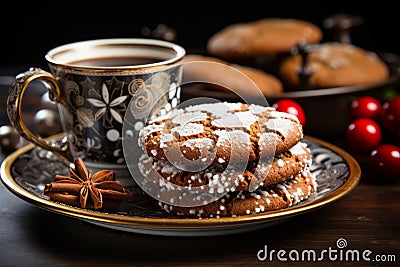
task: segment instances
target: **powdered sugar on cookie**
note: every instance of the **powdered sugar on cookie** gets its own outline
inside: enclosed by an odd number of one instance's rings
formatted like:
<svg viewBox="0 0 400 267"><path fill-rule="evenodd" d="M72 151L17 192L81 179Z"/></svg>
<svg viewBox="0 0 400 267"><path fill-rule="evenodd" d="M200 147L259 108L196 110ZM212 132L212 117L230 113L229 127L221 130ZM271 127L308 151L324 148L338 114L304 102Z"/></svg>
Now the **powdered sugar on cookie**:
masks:
<svg viewBox="0 0 400 267"><path fill-rule="evenodd" d="M254 160L263 155L262 152L269 151L273 151L277 154L288 149L296 144L303 136L302 127L296 116L282 112L278 112L274 108L251 104L221 102L217 103L209 103L190 106L180 109L180 112L175 111L169 116L165 116L164 120L157 120L157 124L151 124L143 128L140 134L139 142L141 142L141 147L150 155L154 149L158 150L156 156L165 159L165 154L162 150L168 148L169 144L162 137L170 134L174 136L173 140L167 139L184 150L184 142L189 139L204 138L214 140L215 148L210 148L217 154L214 163L221 163L221 159L227 162L230 161L233 148L237 151L243 149L242 153L250 155L248 160ZM199 155L195 153L188 153L184 155L188 160L195 160L199 158ZM211 149L208 147L203 149Z"/></svg>

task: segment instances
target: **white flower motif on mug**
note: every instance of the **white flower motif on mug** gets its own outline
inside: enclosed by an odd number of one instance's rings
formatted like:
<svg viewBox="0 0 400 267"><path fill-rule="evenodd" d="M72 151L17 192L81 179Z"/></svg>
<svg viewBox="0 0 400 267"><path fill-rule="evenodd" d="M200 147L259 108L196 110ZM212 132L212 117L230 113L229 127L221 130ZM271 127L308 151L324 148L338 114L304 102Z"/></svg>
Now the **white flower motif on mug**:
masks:
<svg viewBox="0 0 400 267"><path fill-rule="evenodd" d="M110 112L111 116L118 122L122 124L123 120L123 116L118 112L117 107L123 103L128 97L127 95L116 97L117 98L111 100L110 97L108 89L104 83L102 86L102 100L97 99L93 98L88 98L87 101L93 106L99 108L96 112L94 116L96 121L105 116L107 112Z"/></svg>

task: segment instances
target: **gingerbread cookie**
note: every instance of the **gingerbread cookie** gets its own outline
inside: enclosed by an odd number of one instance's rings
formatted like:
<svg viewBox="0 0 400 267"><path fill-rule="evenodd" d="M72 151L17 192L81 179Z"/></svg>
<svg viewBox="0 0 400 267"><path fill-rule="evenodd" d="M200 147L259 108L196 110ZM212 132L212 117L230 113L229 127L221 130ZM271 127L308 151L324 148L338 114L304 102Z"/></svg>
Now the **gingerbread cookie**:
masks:
<svg viewBox="0 0 400 267"><path fill-rule="evenodd" d="M274 108L251 104L220 102L194 105L174 110L163 117L159 117L140 130L138 142L140 147L150 156L185 165L195 165L235 163L253 161L262 157L266 157L284 152L299 142L303 137L303 129L297 117L289 113L279 112Z"/></svg>
<svg viewBox="0 0 400 267"><path fill-rule="evenodd" d="M208 41L207 48L209 54L225 58L239 58L280 53L286 53L300 41L304 41L308 43L318 43L322 38L322 32L318 26L310 22L296 19L272 18L265 18L260 20L229 25L213 35Z"/></svg>
<svg viewBox="0 0 400 267"><path fill-rule="evenodd" d="M187 55L184 60L183 71L184 80L189 81L196 81L205 82L213 88L221 90L230 91L240 95L257 95L260 90L263 95L273 95L281 93L283 90L282 82L275 76L260 69L245 66L231 63L211 56L195 55Z"/></svg>
<svg viewBox="0 0 400 267"><path fill-rule="evenodd" d="M215 201L205 205L193 207L187 207L175 206L159 202L158 203L161 208L170 213L188 217L197 217L201 218L237 216L255 214L282 209L293 206L310 197L316 191L317 185L315 179L308 168L291 179L265 187L260 188L253 192L246 191L234 192L230 193Z"/></svg>
<svg viewBox="0 0 400 267"><path fill-rule="evenodd" d="M192 172L181 169L165 160L162 160L143 154L139 162L139 169L146 178L151 180L156 184L163 186L165 185L164 181L159 181L164 179L175 185L189 187L198 187L206 185L212 180L225 192L241 191L245 190L248 191L252 189L252 185L263 186L268 186L291 178L307 168L311 165L311 155L306 143L300 142L288 150L277 155L271 160L251 162L248 163L246 169L242 171L234 165L217 164L208 166L208 167L197 172Z"/></svg>
<svg viewBox="0 0 400 267"><path fill-rule="evenodd" d="M307 71L309 74L305 85L308 89L327 88L373 84L385 81L389 76L389 71L387 65L374 53L350 44L332 42L312 46L311 51L307 57ZM302 60L300 55L292 55L283 60L279 68L279 74L285 85L289 88L301 89L302 84L299 75Z"/></svg>

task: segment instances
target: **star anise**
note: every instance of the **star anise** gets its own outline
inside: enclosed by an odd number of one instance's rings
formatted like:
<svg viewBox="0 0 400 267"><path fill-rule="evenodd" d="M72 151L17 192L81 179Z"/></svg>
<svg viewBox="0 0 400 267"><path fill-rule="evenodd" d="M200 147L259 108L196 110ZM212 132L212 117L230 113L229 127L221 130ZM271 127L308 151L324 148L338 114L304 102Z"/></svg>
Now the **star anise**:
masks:
<svg viewBox="0 0 400 267"><path fill-rule="evenodd" d="M81 158L77 158L74 162L75 168L71 167L69 171L70 177L60 175L56 175L54 181L45 185L44 195L48 196L53 200L72 205L78 206L85 208L89 206L89 203L92 203L94 209L98 209L106 207L114 206L125 200L131 199L132 193L125 189L120 183L115 180L115 174L113 170L102 170L92 175L85 165Z"/></svg>

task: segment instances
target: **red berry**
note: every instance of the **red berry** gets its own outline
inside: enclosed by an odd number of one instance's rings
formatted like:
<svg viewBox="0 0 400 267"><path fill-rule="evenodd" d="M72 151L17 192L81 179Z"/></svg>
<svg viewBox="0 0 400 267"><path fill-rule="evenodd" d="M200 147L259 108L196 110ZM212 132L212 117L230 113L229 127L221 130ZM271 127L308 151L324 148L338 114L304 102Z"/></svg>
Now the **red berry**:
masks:
<svg viewBox="0 0 400 267"><path fill-rule="evenodd" d="M369 152L375 148L375 147L381 143L382 139L382 132L380 127L374 120L367 118L358 118L348 125L346 132L346 140L347 144L350 148L356 152L360 152L362 153Z"/></svg>
<svg viewBox="0 0 400 267"><path fill-rule="evenodd" d="M385 130L386 130L390 133L393 134L397 133L400 129L400 97L395 97L390 100L386 101L382 106L382 110L380 114L379 120Z"/></svg>
<svg viewBox="0 0 400 267"><path fill-rule="evenodd" d="M369 96L361 96L353 101L350 108L350 117L353 121L355 119L364 117L365 118L369 118L374 120L378 120L380 112L381 112L382 108L382 104L376 98Z"/></svg>
<svg viewBox="0 0 400 267"><path fill-rule="evenodd" d="M301 105L297 102L293 100L289 99L280 99L273 104L273 107L278 111L285 112L294 115L298 118L300 122L303 127L305 126L306 120L305 112Z"/></svg>
<svg viewBox="0 0 400 267"><path fill-rule="evenodd" d="M378 146L371 152L369 160L369 165L370 169L374 172L382 179L387 180L400 179L400 147L392 144L383 144Z"/></svg>

